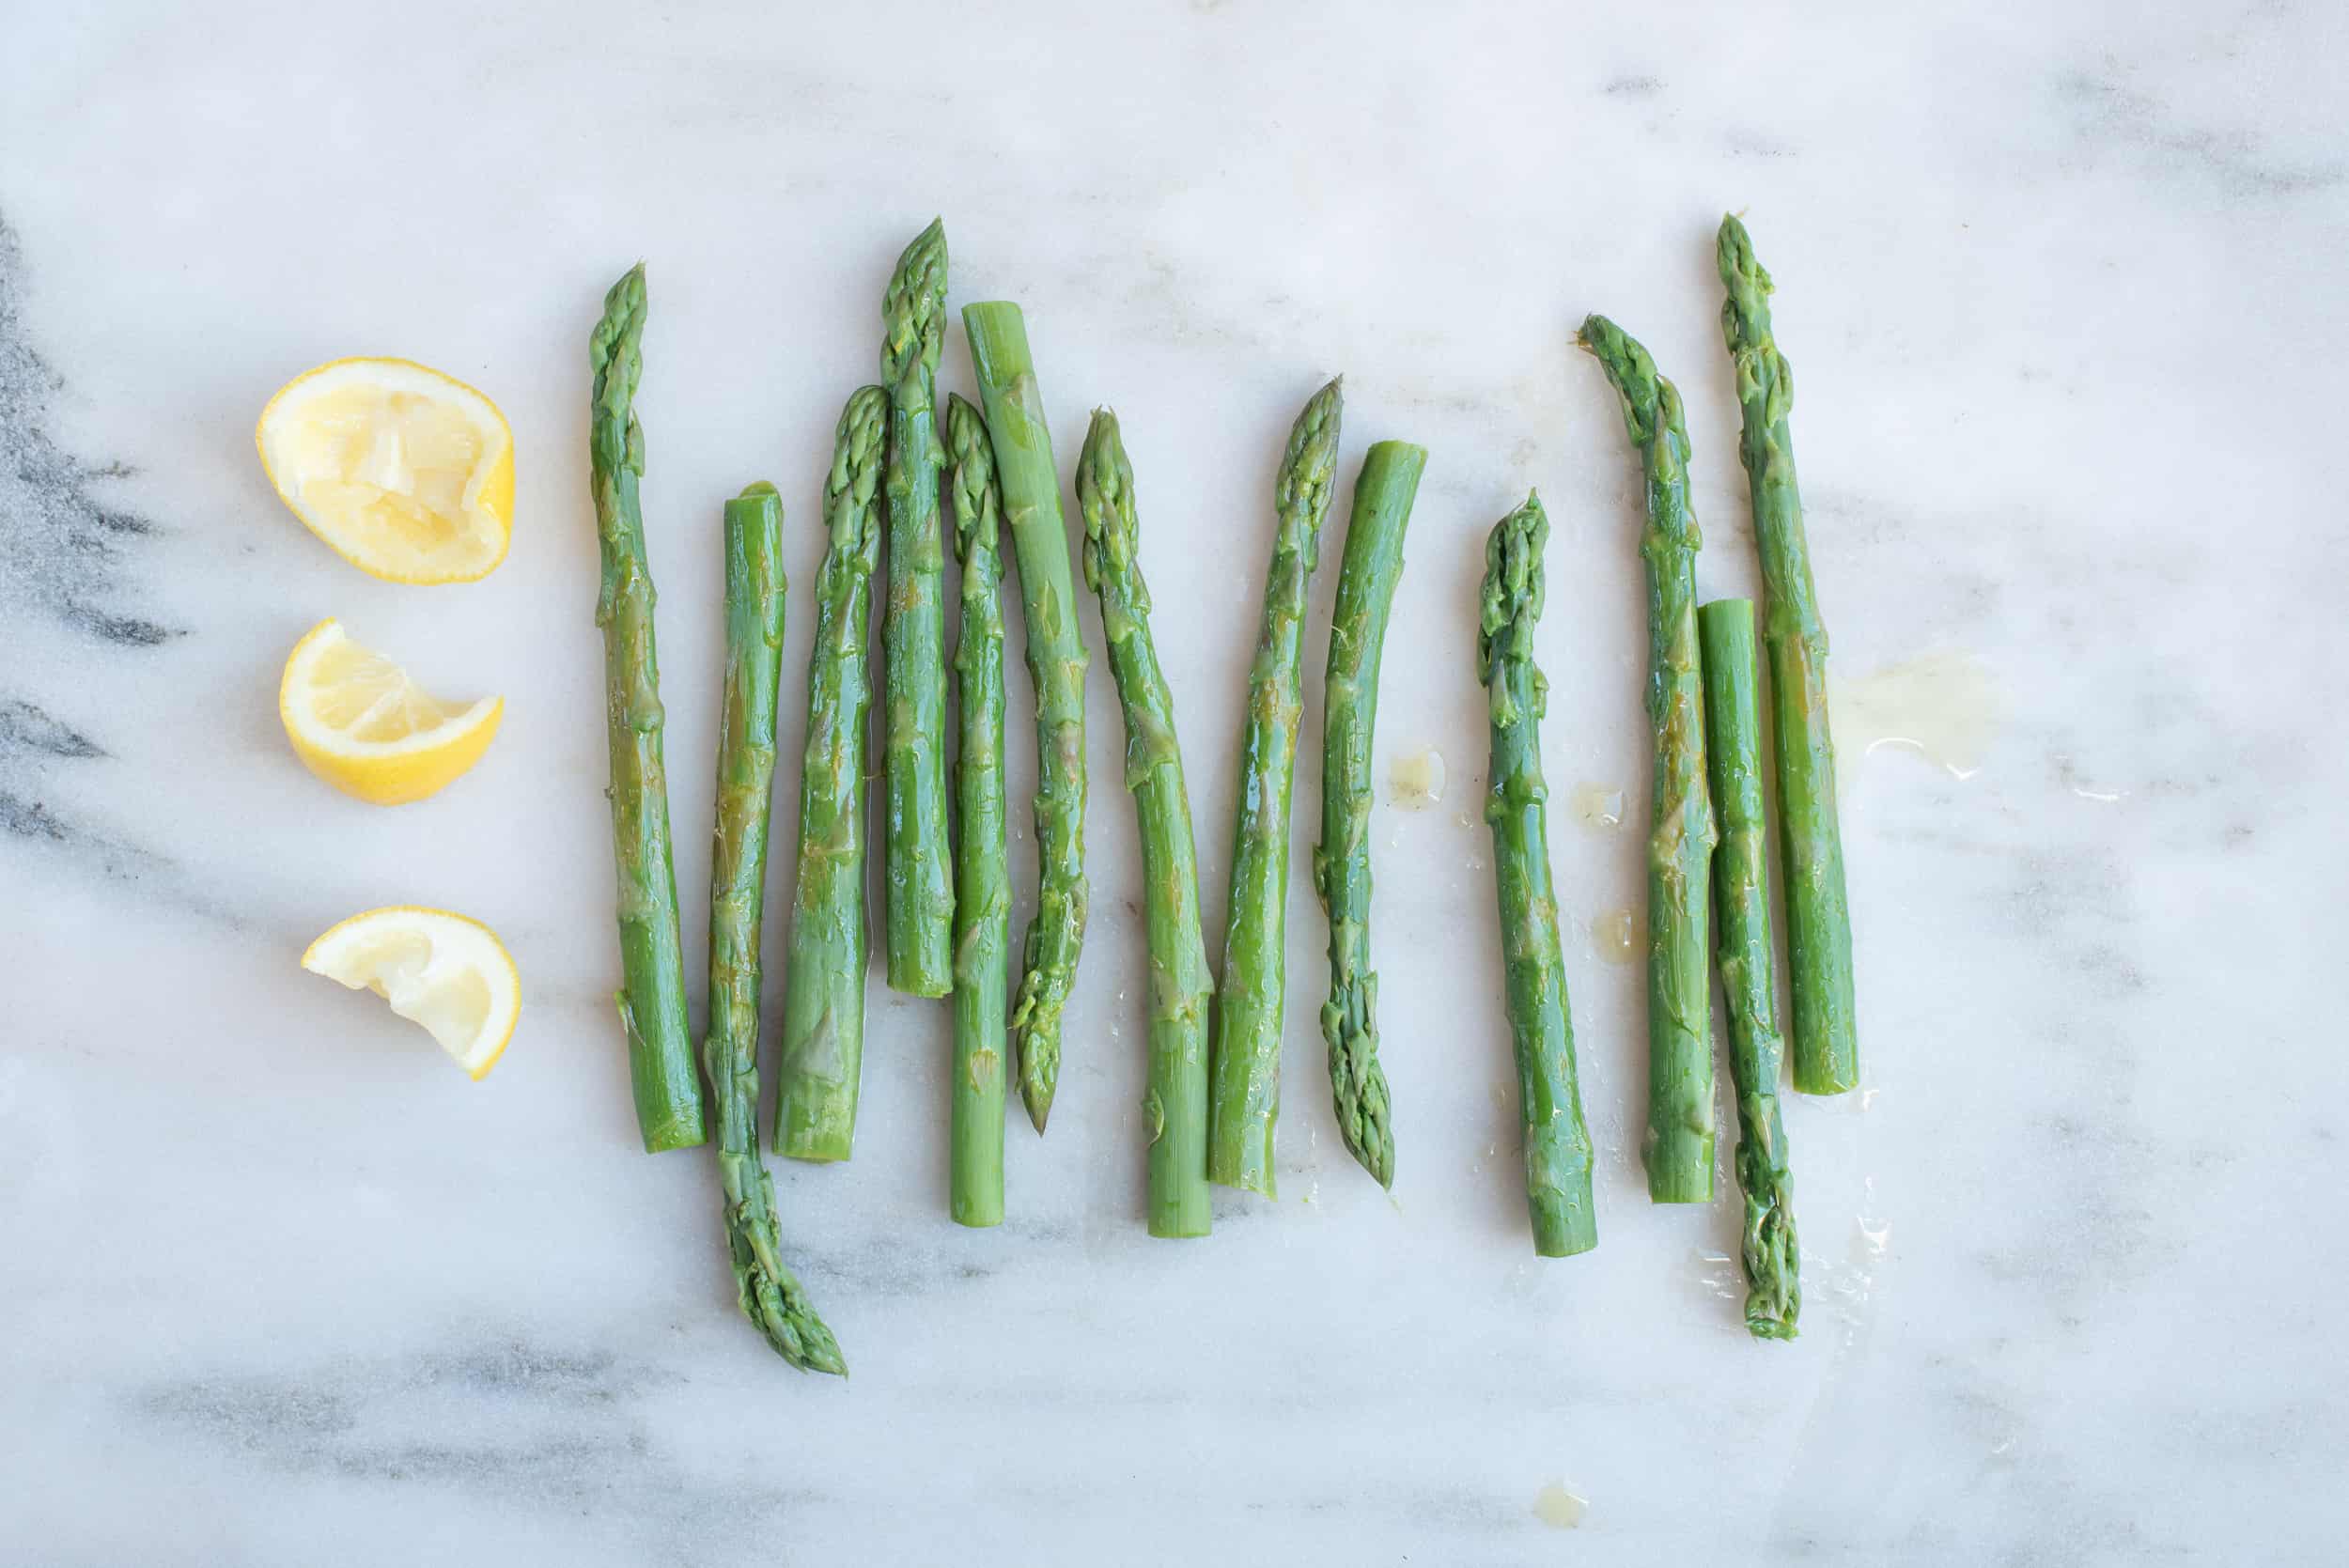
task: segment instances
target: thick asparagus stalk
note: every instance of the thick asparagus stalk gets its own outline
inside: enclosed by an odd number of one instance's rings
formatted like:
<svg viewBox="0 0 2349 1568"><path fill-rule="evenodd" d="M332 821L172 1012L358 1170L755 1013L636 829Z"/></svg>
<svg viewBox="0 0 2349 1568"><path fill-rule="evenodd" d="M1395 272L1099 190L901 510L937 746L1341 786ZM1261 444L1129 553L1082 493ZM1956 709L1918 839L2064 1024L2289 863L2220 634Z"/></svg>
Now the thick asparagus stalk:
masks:
<svg viewBox="0 0 2349 1568"><path fill-rule="evenodd" d="M966 305L963 319L983 399L1025 611L1027 663L1037 693L1038 784L1034 821L1040 865L1037 908L1024 937L1024 971L1009 1022L1019 1058L1021 1094L1034 1127L1044 1130L1052 1103L1060 1063L1062 1017L1081 949L1088 900L1082 853L1085 803L1084 678L1087 657L1080 632L1066 532L1049 430L1021 314L1017 304L998 302Z"/></svg>
<svg viewBox="0 0 2349 1568"><path fill-rule="evenodd" d="M1478 648L1480 678L1488 691L1492 763L1486 815L1493 834L1506 991L1519 1083L1529 1211L1537 1255L1559 1258L1589 1250L1597 1243L1592 1190L1593 1153L1579 1093L1569 1001L1548 862L1538 722L1546 710L1547 681L1532 658L1532 642L1544 598L1543 552L1549 528L1537 496L1530 493L1525 505L1497 523L1487 539Z"/></svg>
<svg viewBox="0 0 2349 1568"><path fill-rule="evenodd" d="M617 1001L628 1047L634 1102L645 1148L650 1153L699 1144L706 1139L704 1103L690 1034L667 801L655 639L655 592L648 567L639 493L645 442L631 404L642 372L641 343L646 311L646 273L641 263L612 286L591 339L591 476L602 562L597 620L604 639L611 802L618 892L618 922L623 977Z"/></svg>
<svg viewBox="0 0 2349 1568"><path fill-rule="evenodd" d="M889 394L876 385L854 392L841 415L823 504L829 541L817 585L817 618L811 660L794 915L788 947L776 1141L778 1152L795 1158L821 1161L848 1159L852 1152L863 1039L865 967L863 793L865 724L870 703L867 632L870 582L878 562L882 530L877 493L883 465Z"/></svg>
<svg viewBox="0 0 2349 1568"><path fill-rule="evenodd" d="M1703 721L1695 609L1694 562L1702 541L1688 498L1688 445L1680 396L1643 348L1606 318L1593 315L1581 328L1580 341L1600 362L1624 402L1627 429L1643 463L1646 520L1640 545L1647 578L1650 664L1646 701L1653 734L1653 782L1648 866L1649 1125L1643 1150L1652 1201L1661 1203L1709 1202L1713 1194L1715 1122L1707 955L1707 872L1717 832L1706 793Z"/></svg>
<svg viewBox="0 0 2349 1568"><path fill-rule="evenodd" d="M951 988L954 867L949 849L945 737L943 562L938 498L943 457L936 430L934 380L942 342L948 253L941 221L934 221L903 253L884 296L881 378L892 397L885 487L888 516L888 588L884 619L886 970L891 987L920 996L943 996Z"/></svg>
<svg viewBox="0 0 2349 1568"><path fill-rule="evenodd" d="M1342 561L1326 675L1322 831L1314 860L1315 882L1330 925L1330 994L1321 1012L1338 1124L1347 1149L1384 1186L1392 1185L1393 1156L1388 1084L1377 1060L1377 978L1369 964L1370 837L1373 749L1380 658L1392 594L1402 567L1405 533L1426 456L1423 447L1389 440L1371 446L1356 485Z"/></svg>
<svg viewBox="0 0 2349 1568"><path fill-rule="evenodd" d="M995 1226L1003 1218L1010 899L1003 766L1006 704L1001 583L1002 504L986 427L977 410L957 396L949 396L946 421L956 545L960 562L961 621L955 664L958 677L954 998L954 1048L950 1115L950 1211L955 1221L971 1227Z"/></svg>
<svg viewBox="0 0 2349 1568"><path fill-rule="evenodd" d="M1735 216L1726 216L1719 231L1716 259L1727 292L1722 318L1742 411L1740 456L1749 476L1754 528L1766 598L1762 634L1769 658L1774 706L1778 798L1786 890L1795 1088L1806 1094L1837 1094L1858 1084L1853 970L1826 681L1828 644L1812 582L1790 432L1791 372L1773 337L1768 303L1772 281L1754 256L1748 232Z"/></svg>
<svg viewBox="0 0 2349 1568"><path fill-rule="evenodd" d="M1718 966L1728 1012L1731 1066L1740 1132L1734 1163L1744 1200L1742 1262L1749 1287L1745 1320L1754 1337L1792 1339L1799 1310L1798 1258L1785 1134L1777 1094L1783 1047L1775 1020L1775 981L1768 902L1757 668L1752 606L1747 599L1707 603L1699 612L1711 790L1721 820L1721 838L1713 864Z"/></svg>
<svg viewBox="0 0 2349 1568"><path fill-rule="evenodd" d="M1294 424L1275 484L1276 529L1257 651L1250 672L1221 990L1215 1011L1208 1172L1212 1181L1275 1195L1273 1149L1284 1020L1285 928L1294 761L1301 707L1301 649L1307 586L1317 563L1319 536L1331 491L1342 411L1341 383L1334 379L1311 398Z"/></svg>
<svg viewBox="0 0 2349 1568"><path fill-rule="evenodd" d="M1211 1228L1206 1164L1209 1017L1213 993L1201 922L1193 835L1170 692L1153 644L1149 625L1150 597L1138 562L1138 523L1132 473L1113 412L1096 410L1080 459L1076 485L1085 531L1082 560L1085 579L1099 598L1111 665L1127 729L1126 778L1139 818L1149 969L1148 1082L1143 1110L1151 1137L1147 1156L1149 1231L1156 1237L1204 1237Z"/></svg>
<svg viewBox="0 0 2349 1568"><path fill-rule="evenodd" d="M776 706L788 582L781 563L782 505L772 485L754 484L724 507L726 656L720 737L711 887L708 1035L703 1055L716 1108L717 1144L727 1240L741 1309L778 1354L796 1368L846 1374L837 1343L782 1259L771 1181L759 1157L757 1126L761 938L769 814L775 760Z"/></svg>

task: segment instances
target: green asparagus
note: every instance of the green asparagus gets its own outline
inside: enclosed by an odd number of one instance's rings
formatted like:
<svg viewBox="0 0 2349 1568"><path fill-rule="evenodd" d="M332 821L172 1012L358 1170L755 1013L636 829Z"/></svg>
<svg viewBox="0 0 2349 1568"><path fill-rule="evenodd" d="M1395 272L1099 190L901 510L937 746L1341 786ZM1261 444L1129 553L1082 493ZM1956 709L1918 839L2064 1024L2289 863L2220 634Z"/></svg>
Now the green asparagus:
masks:
<svg viewBox="0 0 2349 1568"><path fill-rule="evenodd" d="M829 541L817 585L817 616L811 662L794 917L788 945L776 1145L787 1157L815 1161L846 1160L852 1153L863 1038L865 966L863 794L865 724L870 702L867 635L870 585L881 542L879 499L889 398L885 389L867 385L850 396L840 419L823 504Z"/></svg>
<svg viewBox="0 0 2349 1568"><path fill-rule="evenodd" d="M1301 706L1301 647L1308 582L1317 564L1319 537L1331 491L1342 412L1341 380L1332 380L1309 400L1292 428L1274 488L1276 527L1258 647L1251 668L1233 851L1223 968L1215 1015L1208 1173L1213 1181L1274 1196L1273 1131L1278 1113L1285 976L1285 913L1288 886L1292 780Z"/></svg>
<svg viewBox="0 0 2349 1568"><path fill-rule="evenodd" d="M1650 660L1646 703L1653 737L1653 782L1648 862L1648 1001L1650 1052L1649 1124L1642 1151L1653 1202L1710 1202L1716 1141L1707 953L1707 871L1717 831L1706 793L1703 706L1696 626L1694 567L1701 538L1688 498L1688 443L1680 396L1643 348L1605 317L1588 318L1579 340L1598 359L1623 401L1628 433L1643 462L1646 520L1640 542L1647 581Z"/></svg>
<svg viewBox="0 0 2349 1568"><path fill-rule="evenodd" d="M1315 881L1330 926L1330 995L1321 1011L1338 1126L1348 1151L1383 1186L1392 1186L1393 1157L1389 1087L1377 1059L1377 977L1369 966L1369 909L1372 887L1369 822L1373 800L1372 756L1381 651L1393 592L1401 571L1406 529L1426 457L1424 449L1397 440L1372 445L1357 481L1342 558L1326 676L1322 831L1314 860Z"/></svg>
<svg viewBox="0 0 2349 1568"><path fill-rule="evenodd" d="M1747 599L1728 599L1706 604L1698 612L1712 794L1722 820L1720 844L1713 864L1719 969L1728 1012L1731 1066L1740 1132L1734 1163L1744 1201L1742 1264L1748 1282L1746 1324L1756 1338L1793 1339L1799 1309L1798 1259L1785 1135L1777 1093L1783 1047L1775 1021L1775 981L1768 902L1756 655L1752 606Z"/></svg>
<svg viewBox="0 0 2349 1568"><path fill-rule="evenodd" d="M1775 343L1767 301L1773 285L1735 215L1724 217L1718 236L1717 261L1727 293L1722 318L1742 412L1740 456L1747 472L1766 599L1762 633L1768 656L1774 702L1778 798L1787 905L1795 1087L1805 1094L1838 1094L1859 1082L1851 947L1826 679L1828 643L1813 587L1789 427L1791 371Z"/></svg>
<svg viewBox="0 0 2349 1568"><path fill-rule="evenodd" d="M1138 523L1132 473L1113 412L1096 410L1081 456L1076 485L1085 531L1082 560L1085 581L1099 598L1111 665L1127 729L1126 779L1139 815L1147 945L1150 962L1148 1087L1143 1107L1150 1138L1147 1156L1149 1232L1157 1237L1204 1237L1211 1228L1206 1164L1209 1016L1214 993L1202 930L1193 836L1171 696L1149 631L1150 597L1138 562Z"/></svg>
<svg viewBox="0 0 2349 1568"><path fill-rule="evenodd" d="M1579 1093L1570 1008L1548 862L1539 724L1546 708L1547 681L1532 658L1533 632L1543 607L1548 520L1536 495L1530 493L1525 505L1498 522L1487 539L1478 647L1479 676L1488 692L1491 754L1486 817L1493 834L1507 1000L1518 1075L1530 1216L1537 1255L1559 1258L1589 1250L1597 1243L1592 1190L1593 1153Z"/></svg>
<svg viewBox="0 0 2349 1568"><path fill-rule="evenodd" d="M768 826L775 755L776 706L788 584L781 562L782 505L772 485L754 484L724 507L726 657L719 748L711 888L708 1032L703 1056L716 1109L717 1143L726 1233L740 1308L777 1353L796 1368L846 1374L838 1345L782 1258L771 1180L759 1157L757 1126L761 944Z"/></svg>
<svg viewBox="0 0 2349 1568"><path fill-rule="evenodd" d="M1003 1220L1010 897L1003 767L1005 724L1004 631L1001 602L1003 506L986 427L977 410L957 396L949 396L945 419L956 545L960 565L961 622L955 664L958 676L954 995L954 1049L950 1115L950 1213L963 1226L989 1227Z"/></svg>
<svg viewBox="0 0 2349 1568"><path fill-rule="evenodd" d="M884 643L886 970L891 987L919 996L944 996L951 986L955 870L949 851L945 735L943 563L938 489L943 461L935 421L935 376L942 342L948 255L941 223L934 220L903 252L884 296L881 378L891 394L887 467L888 573Z"/></svg>
<svg viewBox="0 0 2349 1568"><path fill-rule="evenodd" d="M1037 908L1025 935L1023 974L1009 1024L1018 1053L1022 1099L1039 1134L1046 1126L1058 1079L1063 1013L1080 957L1088 904L1082 855L1085 804L1084 679L1087 658L1078 624L1073 571L1050 434L1020 309L999 301L965 306L963 318L983 400L1021 590L1027 633L1026 659L1037 694L1038 783L1034 821L1040 866Z"/></svg>
<svg viewBox="0 0 2349 1568"><path fill-rule="evenodd" d="M706 1138L704 1103L690 1033L667 800L655 639L655 592L648 567L639 492L644 465L644 436L631 404L642 372L641 344L646 311L645 271L641 263L612 286L591 339L591 476L602 563L597 617L604 640L611 802L618 891L618 924L624 980L616 1000L628 1045L634 1102L644 1144L648 1153L696 1145Z"/></svg>

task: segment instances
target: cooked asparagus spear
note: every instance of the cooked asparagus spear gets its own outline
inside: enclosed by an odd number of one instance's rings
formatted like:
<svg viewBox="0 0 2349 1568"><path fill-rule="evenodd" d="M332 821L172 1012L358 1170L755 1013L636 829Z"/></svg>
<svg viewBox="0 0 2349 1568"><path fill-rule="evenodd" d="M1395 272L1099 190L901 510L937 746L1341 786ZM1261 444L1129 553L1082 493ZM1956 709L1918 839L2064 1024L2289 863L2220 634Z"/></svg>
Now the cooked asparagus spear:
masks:
<svg viewBox="0 0 2349 1568"><path fill-rule="evenodd" d="M946 769L943 572L938 490L943 461L935 422L935 375L942 344L947 257L942 224L935 220L903 253L884 296L881 378L892 396L885 487L888 515L887 589L884 627L886 971L891 987L920 996L943 996L951 988L954 867L949 850Z"/></svg>
<svg viewBox="0 0 2349 1568"><path fill-rule="evenodd" d="M1010 905L1003 759L1005 722L1004 631L1000 599L1002 505L986 427L977 410L957 396L949 396L945 419L956 544L960 563L961 620L955 665L958 675L954 996L954 1045L950 1117L950 1212L957 1222L976 1228L1003 1220L1006 1026Z"/></svg>
<svg viewBox="0 0 2349 1568"><path fill-rule="evenodd" d="M1717 832L1706 793L1703 706L1695 611L1694 564L1701 539L1688 498L1688 445L1680 396L1643 348L1605 317L1594 315L1582 326L1579 340L1600 362L1623 400L1629 437L1642 458L1646 518L1641 543L1647 582L1650 654L1646 701L1653 735L1653 784L1648 863L1648 1000L1650 1051L1649 1123L1643 1151L1653 1202L1709 1202L1713 1194L1715 1122L1707 955L1708 865Z"/></svg>
<svg viewBox="0 0 2349 1568"><path fill-rule="evenodd" d="M782 1258L771 1181L759 1157L757 1126L761 933L769 815L775 757L776 706L788 582L781 563L782 505L772 485L754 484L724 507L726 656L719 750L711 888L708 1033L703 1056L716 1107L717 1142L727 1240L741 1309L778 1354L796 1368L846 1374L838 1345Z"/></svg>
<svg viewBox="0 0 2349 1568"><path fill-rule="evenodd" d="M1209 1018L1213 991L1201 924L1194 844L1171 696L1153 644L1149 625L1150 597L1138 562L1138 524L1132 473L1113 412L1096 410L1081 456L1076 485L1085 531L1082 560L1085 579L1099 598L1111 667L1122 708L1127 738L1126 777L1139 817L1149 968L1148 1084L1143 1110L1150 1135L1147 1157L1149 1233L1158 1237L1204 1237L1210 1226L1206 1161Z"/></svg>
<svg viewBox="0 0 2349 1568"><path fill-rule="evenodd" d="M1024 938L1024 971L1009 1025L1018 1051L1022 1098L1038 1133L1046 1126L1057 1082L1063 1011L1079 961L1088 904L1082 855L1085 799L1084 677L1087 657L1080 633L1066 531L1048 427L1020 309L999 301L965 306L963 318L985 410L1025 610L1027 664L1037 693L1038 782L1034 821L1040 865L1037 908Z"/></svg>
<svg viewBox="0 0 2349 1568"><path fill-rule="evenodd" d="M690 1032L667 801L655 638L655 592L648 567L639 492L645 441L631 404L642 372L641 343L646 311L646 272L640 262L611 287L589 346L593 378L590 435L591 477L602 563L597 619L604 640L611 803L618 889L618 920L623 976L617 1002L628 1045L634 1102L645 1148L652 1152L697 1145L706 1138L704 1103Z"/></svg>
<svg viewBox="0 0 2349 1568"><path fill-rule="evenodd" d="M851 395L840 418L823 506L829 540L817 585L817 617L811 660L794 916L788 944L776 1142L778 1153L817 1162L848 1159L852 1153L863 1037L865 968L863 792L865 726L870 702L867 630L870 586L882 534L877 492L883 465L888 393L869 385Z"/></svg>
<svg viewBox="0 0 2349 1568"><path fill-rule="evenodd" d="M1402 567L1405 534L1426 456L1423 448L1396 440L1372 445L1357 481L1342 559L1326 677L1322 831L1314 860L1316 885L1330 925L1330 996L1321 1010L1338 1125L1347 1149L1384 1186L1392 1185L1393 1155L1388 1084L1377 1060L1377 977L1369 966L1370 815L1373 801L1372 757L1381 650L1393 591Z"/></svg>
<svg viewBox="0 0 2349 1568"><path fill-rule="evenodd" d="M1752 607L1747 599L1708 602L1699 612L1711 790L1721 818L1721 838L1713 864L1719 970L1728 1011L1731 1065L1740 1131L1734 1162L1744 1201L1742 1260L1748 1284L1746 1324L1755 1337L1792 1339L1799 1311L1798 1259L1786 1142L1777 1093L1783 1046L1775 1022L1775 979L1769 921L1756 656Z"/></svg>
<svg viewBox="0 0 2349 1568"><path fill-rule="evenodd" d="M1533 632L1543 606L1547 517L1535 494L1497 524L1487 539L1478 647L1479 675L1488 693L1492 763L1486 815L1493 834L1506 991L1519 1084L1527 1188L1535 1251L1543 1257L1561 1257L1590 1250L1597 1242L1592 1190L1593 1153L1579 1093L1570 1009L1548 862L1538 722L1546 709L1547 681L1532 658Z"/></svg>
<svg viewBox="0 0 2349 1568"><path fill-rule="evenodd" d="M1317 563L1319 536L1330 496L1342 413L1341 382L1334 379L1310 399L1295 422L1274 487L1276 527L1258 647L1250 671L1222 973L1213 1027L1211 1120L1207 1172L1213 1181L1274 1196L1274 1127L1278 1113L1285 974L1285 916L1290 859L1291 786L1301 705L1301 648L1307 585Z"/></svg>
<svg viewBox="0 0 2349 1568"><path fill-rule="evenodd" d="M1790 432L1791 370L1775 344L1767 301L1772 286L1740 221L1727 215L1719 229L1717 261L1727 293L1722 318L1742 411L1740 456L1749 476L1754 529L1767 601L1761 633L1769 657L1774 706L1778 794L1787 906L1795 1088L1806 1094L1837 1094L1858 1084L1853 974L1844 875L1835 800L1835 771L1825 674L1828 644L1812 582Z"/></svg>

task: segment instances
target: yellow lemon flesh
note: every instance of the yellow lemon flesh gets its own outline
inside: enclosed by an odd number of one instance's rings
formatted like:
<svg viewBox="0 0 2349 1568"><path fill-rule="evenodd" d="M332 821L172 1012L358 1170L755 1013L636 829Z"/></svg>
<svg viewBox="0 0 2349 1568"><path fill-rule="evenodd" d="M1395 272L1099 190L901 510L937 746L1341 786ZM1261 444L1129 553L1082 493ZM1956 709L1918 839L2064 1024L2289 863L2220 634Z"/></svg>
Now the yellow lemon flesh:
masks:
<svg viewBox="0 0 2349 1568"><path fill-rule="evenodd" d="M281 682L280 717L294 750L314 774L354 797L380 805L400 804L430 797L471 768L482 756L502 722L503 698L488 697L456 709L424 692L399 666L350 639L336 619L328 618L306 633L287 660Z"/></svg>
<svg viewBox="0 0 2349 1568"><path fill-rule="evenodd" d="M475 581L503 561L510 541L514 484L513 438L503 413L485 395L440 372L404 360L352 358L319 365L286 385L269 401L255 433L263 466L282 499L311 530L361 569L382 580L421 584Z"/></svg>
<svg viewBox="0 0 2349 1568"><path fill-rule="evenodd" d="M510 955L490 928L467 917L433 909L404 906L377 908L340 922L315 940L302 957L303 969L385 998L395 1013L424 1027L475 1081L486 1076L506 1048L520 1015L519 975Z"/></svg>

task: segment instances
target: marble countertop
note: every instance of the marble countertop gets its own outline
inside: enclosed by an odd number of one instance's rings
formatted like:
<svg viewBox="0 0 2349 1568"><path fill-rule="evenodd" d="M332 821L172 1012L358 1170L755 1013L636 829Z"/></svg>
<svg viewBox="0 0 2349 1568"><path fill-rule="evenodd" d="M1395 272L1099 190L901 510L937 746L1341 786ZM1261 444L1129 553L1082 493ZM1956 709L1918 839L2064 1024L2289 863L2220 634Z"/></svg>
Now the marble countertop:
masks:
<svg viewBox="0 0 2349 1568"><path fill-rule="evenodd" d="M28 8L0 53L0 1563L2322 1562L2336 1560L2344 1125L2337 948L2349 837L2337 616L2306 608L2344 575L2341 259L2349 195L2339 9L2309 3L1980 7L1932 24L1874 8L268 6ZM1212 924L1219 922L1268 488L1289 419L1328 375L1345 372L1346 461L1406 436L1431 451L1387 668L1380 777L1432 748L1445 760L1439 807L1376 819L1384 1053L1399 1108L1391 1199L1335 1141L1315 1020L1323 926L1301 874L1277 1204L1223 1194L1203 1245L1154 1243L1141 1226L1139 919L1108 682L1092 693L1094 914L1051 1135L1015 1126L1007 1223L966 1234L943 1216L945 1009L874 991L862 1137L852 1164L776 1167L792 1254L856 1367L850 1383L789 1373L737 1316L711 1160L638 1153L611 1004L615 961L585 491L583 345L602 287L641 256L651 266L643 401L688 964L699 963L715 724L719 501L754 477L790 506L791 569L804 584L819 551L811 522L836 408L877 355L878 293L897 249L944 215L956 299L1023 302L1065 472L1089 407L1113 402L1132 450ZM1638 902L1644 762L1635 474L1610 393L1570 333L1589 309L1640 333L1684 386L1708 595L1755 585L1710 234L1740 210L1777 278L1795 419L1834 652L1866 1086L1835 1102L1788 1099L1804 1257L1804 1334L1756 1344L1736 1312L1735 1212L1645 1202L1636 1157L1645 1068L1638 970L1610 960L1611 918ZM1472 662L1481 537L1530 485L1550 510L1545 734L1584 1092L1603 1157L1595 1254L1543 1264L1529 1250L1514 1147ZM270 492L249 428L293 372L352 352L412 356L478 383L517 433L521 496L512 557L475 586L402 590L358 575ZM319 784L289 754L272 699L296 636L327 613L452 693L508 698L504 736L476 774L421 806L382 812ZM496 925L519 955L526 1012L512 1050L476 1087L371 1001L299 972L303 946L354 909L419 900ZM795 756L811 616L793 599L784 749ZM1578 786L1629 792L1617 828L1566 809ZM1014 789L1033 776L1015 680Z"/></svg>

